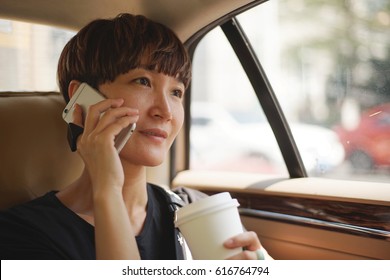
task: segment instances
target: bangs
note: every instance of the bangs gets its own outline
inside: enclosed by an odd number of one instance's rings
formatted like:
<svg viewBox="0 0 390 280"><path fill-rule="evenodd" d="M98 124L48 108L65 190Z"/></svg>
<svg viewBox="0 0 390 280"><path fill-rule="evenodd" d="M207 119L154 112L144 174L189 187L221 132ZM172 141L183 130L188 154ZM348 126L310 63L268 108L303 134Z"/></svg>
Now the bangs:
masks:
<svg viewBox="0 0 390 280"><path fill-rule="evenodd" d="M190 78L190 62L185 52L177 47L173 45L168 48L156 49L154 45L149 48L155 51L145 51L142 57L142 66L147 68L169 76L174 77L182 82L187 88Z"/></svg>
<svg viewBox="0 0 390 280"><path fill-rule="evenodd" d="M124 74L133 69L142 67L147 69L156 71L175 78L182 82L187 89L191 75L191 64L187 52L178 38L172 31L157 23L150 24L150 22L140 20L137 25L133 25L135 29L129 29L129 24L123 24L122 20L129 20L119 17L120 20L113 26L114 30L108 34L116 37L110 39L104 42L116 42L116 45L110 47L112 50L112 56L107 56L106 59L99 59L102 64L101 69L105 66L110 65L107 70L106 74L107 80L112 81L120 74ZM140 15L136 18L143 18Z"/></svg>

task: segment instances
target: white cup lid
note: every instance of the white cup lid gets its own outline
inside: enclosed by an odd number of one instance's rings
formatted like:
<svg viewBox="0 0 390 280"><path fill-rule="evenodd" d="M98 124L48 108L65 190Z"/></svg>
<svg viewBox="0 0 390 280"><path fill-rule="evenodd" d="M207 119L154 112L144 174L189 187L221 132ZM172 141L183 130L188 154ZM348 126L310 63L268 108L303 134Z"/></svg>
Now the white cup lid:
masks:
<svg viewBox="0 0 390 280"><path fill-rule="evenodd" d="M237 207L240 205L236 199L232 199L230 193L226 192L222 192L224 193L219 193L205 198L194 202L183 207L177 210L177 218L175 224L177 227L184 223L202 215L206 215L211 212L219 211L226 208L231 207Z"/></svg>

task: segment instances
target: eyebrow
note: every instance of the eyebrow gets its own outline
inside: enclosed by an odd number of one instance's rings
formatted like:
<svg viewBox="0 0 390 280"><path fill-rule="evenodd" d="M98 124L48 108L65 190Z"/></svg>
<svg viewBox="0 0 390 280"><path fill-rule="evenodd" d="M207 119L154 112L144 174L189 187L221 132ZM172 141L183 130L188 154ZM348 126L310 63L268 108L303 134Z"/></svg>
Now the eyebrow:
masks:
<svg viewBox="0 0 390 280"><path fill-rule="evenodd" d="M179 78L179 73L176 74L176 76L172 76L167 74L164 74L161 70L160 72L154 69L149 68L147 65L140 65L135 68L132 70L141 69L150 72L158 74L162 73L163 74L167 76L172 77L180 83L184 85L184 89L185 88L185 84L183 80Z"/></svg>

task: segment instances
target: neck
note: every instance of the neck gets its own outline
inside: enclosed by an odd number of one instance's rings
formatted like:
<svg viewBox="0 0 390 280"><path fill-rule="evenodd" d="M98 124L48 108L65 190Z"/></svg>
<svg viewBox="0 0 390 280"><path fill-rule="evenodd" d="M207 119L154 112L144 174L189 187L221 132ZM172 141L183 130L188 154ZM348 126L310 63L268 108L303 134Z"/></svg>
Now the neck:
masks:
<svg viewBox="0 0 390 280"><path fill-rule="evenodd" d="M142 213L145 213L147 204L146 171L146 167L131 167L127 164L123 163L125 175L125 180L122 192L126 207L131 221L135 223L139 217L143 217ZM90 178L88 172L84 169L80 177L66 188L58 193L57 196L60 199L62 203L92 225L94 224L92 187Z"/></svg>
<svg viewBox="0 0 390 280"><path fill-rule="evenodd" d="M126 206L130 214L132 209L141 207L145 208L147 201L147 191L146 184L147 186L146 175L146 168L142 166L143 167L130 168L124 161L123 164L125 175L125 179L123 188L122 193Z"/></svg>

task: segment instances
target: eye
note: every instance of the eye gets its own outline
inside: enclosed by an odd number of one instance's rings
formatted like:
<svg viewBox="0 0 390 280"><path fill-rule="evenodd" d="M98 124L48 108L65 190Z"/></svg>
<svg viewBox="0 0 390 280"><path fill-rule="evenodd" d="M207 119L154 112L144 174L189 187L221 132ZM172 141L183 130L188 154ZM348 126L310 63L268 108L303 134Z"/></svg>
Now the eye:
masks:
<svg viewBox="0 0 390 280"><path fill-rule="evenodd" d="M141 85L144 86L150 87L151 84L150 83L149 79L145 77L143 77L135 79L135 81L136 83Z"/></svg>
<svg viewBox="0 0 390 280"><path fill-rule="evenodd" d="M181 99L183 96L184 95L183 90L179 89L175 89L177 90L173 90L172 95Z"/></svg>

